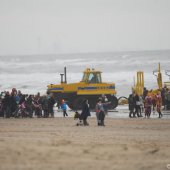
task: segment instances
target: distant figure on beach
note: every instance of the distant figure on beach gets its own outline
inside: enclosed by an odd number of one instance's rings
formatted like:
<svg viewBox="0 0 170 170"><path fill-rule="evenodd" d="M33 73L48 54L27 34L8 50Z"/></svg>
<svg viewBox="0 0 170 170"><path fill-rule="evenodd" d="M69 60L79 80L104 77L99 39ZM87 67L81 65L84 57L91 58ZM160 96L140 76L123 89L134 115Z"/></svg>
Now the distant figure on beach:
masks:
<svg viewBox="0 0 170 170"><path fill-rule="evenodd" d="M10 97L10 112L11 110L10 116L14 116L15 117L18 111L17 103L16 98L17 94L17 90L14 88L13 87Z"/></svg>
<svg viewBox="0 0 170 170"><path fill-rule="evenodd" d="M47 97L47 95L44 95L42 99L42 109L44 113L43 117L44 115L44 118L48 118L49 116L49 101Z"/></svg>
<svg viewBox="0 0 170 170"><path fill-rule="evenodd" d="M170 110L170 91L167 87L165 95L165 110Z"/></svg>
<svg viewBox="0 0 170 170"><path fill-rule="evenodd" d="M144 87L143 92L143 99L144 101L147 95L148 91L146 87Z"/></svg>
<svg viewBox="0 0 170 170"><path fill-rule="evenodd" d="M54 108L55 100L53 94L51 93L48 100L49 111L49 115L50 114L53 119L54 117L54 111L53 106Z"/></svg>
<svg viewBox="0 0 170 170"><path fill-rule="evenodd" d="M156 103L157 97L154 93L152 96L152 106L153 114L155 114Z"/></svg>
<svg viewBox="0 0 170 170"><path fill-rule="evenodd" d="M64 99L61 101L61 108L63 111L63 117L68 116L67 111L68 106L67 105Z"/></svg>
<svg viewBox="0 0 170 170"><path fill-rule="evenodd" d="M140 106L140 117L143 117L142 114L144 111L144 101L142 96L139 96Z"/></svg>
<svg viewBox="0 0 170 170"><path fill-rule="evenodd" d="M140 106L140 99L138 94L136 93L134 97L135 101L135 111L134 118L137 113L137 117L141 117L140 116L139 114L141 109Z"/></svg>
<svg viewBox="0 0 170 170"><path fill-rule="evenodd" d="M100 98L99 98L97 103L96 106L96 114L98 126L105 126L104 122L105 116L105 111L104 106L110 104L110 102L104 103L102 103L102 99Z"/></svg>
<svg viewBox="0 0 170 170"><path fill-rule="evenodd" d="M0 117L4 117L3 106L3 99L4 97L2 93L0 95Z"/></svg>
<svg viewBox="0 0 170 170"><path fill-rule="evenodd" d="M33 96L31 95L30 94L26 100L26 108L30 118L34 117L33 116Z"/></svg>
<svg viewBox="0 0 170 170"><path fill-rule="evenodd" d="M38 118L41 118L42 116L42 103L41 98L39 93L38 92L33 101L33 103L35 114Z"/></svg>
<svg viewBox="0 0 170 170"><path fill-rule="evenodd" d="M83 121L83 125L86 126L90 125L89 124L87 121L87 117L90 116L91 116L90 111L89 104L87 99L85 99L82 105L82 110L81 117Z"/></svg>
<svg viewBox="0 0 170 170"><path fill-rule="evenodd" d="M161 94L162 93L158 92L156 100L156 105L157 111L159 115L158 119L159 118L161 118L163 116L161 111L162 103L162 99Z"/></svg>
<svg viewBox="0 0 170 170"><path fill-rule="evenodd" d="M150 118L151 112L152 103L152 99L150 95L149 94L148 92L146 97L145 98L144 104L145 103L144 105L145 109L145 118L148 117L146 118Z"/></svg>
<svg viewBox="0 0 170 170"><path fill-rule="evenodd" d="M108 101L108 99L106 95L102 94L102 98L100 99L102 99L102 103L107 103ZM106 116L108 113L108 105L103 105L105 113Z"/></svg>
<svg viewBox="0 0 170 170"><path fill-rule="evenodd" d="M10 93L7 91L5 94L4 99L2 101L2 105L3 109L2 107L4 117L9 118L10 118L11 114L11 102L9 101L11 101L10 97Z"/></svg>
<svg viewBox="0 0 170 170"><path fill-rule="evenodd" d="M132 115L135 116L134 114L135 102L134 95L132 94L130 94L128 98L129 110L129 117L132 118Z"/></svg>
<svg viewBox="0 0 170 170"><path fill-rule="evenodd" d="M165 104L166 90L167 88L165 84L161 91L162 105L163 106L164 106L163 110L164 109L165 110Z"/></svg>

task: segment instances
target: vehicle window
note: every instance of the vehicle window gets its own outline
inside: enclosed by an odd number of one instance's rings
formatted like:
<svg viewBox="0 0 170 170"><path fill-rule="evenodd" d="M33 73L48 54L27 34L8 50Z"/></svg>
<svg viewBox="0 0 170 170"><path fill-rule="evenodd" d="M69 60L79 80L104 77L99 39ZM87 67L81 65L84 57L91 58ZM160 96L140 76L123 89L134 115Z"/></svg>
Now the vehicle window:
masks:
<svg viewBox="0 0 170 170"><path fill-rule="evenodd" d="M86 81L87 79L87 75L88 77L87 73L84 73L82 80L82 81Z"/></svg>
<svg viewBox="0 0 170 170"><path fill-rule="evenodd" d="M101 83L101 77L99 73L90 73L89 78L89 83Z"/></svg>
<svg viewBox="0 0 170 170"><path fill-rule="evenodd" d="M97 76L98 83L99 83L103 82L101 80L101 74L98 73Z"/></svg>

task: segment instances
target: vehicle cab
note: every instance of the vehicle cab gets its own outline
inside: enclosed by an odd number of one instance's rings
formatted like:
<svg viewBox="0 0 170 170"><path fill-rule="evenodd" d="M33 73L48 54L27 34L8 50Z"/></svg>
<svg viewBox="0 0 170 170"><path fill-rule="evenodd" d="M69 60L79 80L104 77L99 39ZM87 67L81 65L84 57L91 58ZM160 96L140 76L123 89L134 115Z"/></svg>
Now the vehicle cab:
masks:
<svg viewBox="0 0 170 170"><path fill-rule="evenodd" d="M83 75L82 82L85 82L89 84L93 84L102 83L101 72L102 71L97 71L93 69L88 68L88 69L85 70Z"/></svg>

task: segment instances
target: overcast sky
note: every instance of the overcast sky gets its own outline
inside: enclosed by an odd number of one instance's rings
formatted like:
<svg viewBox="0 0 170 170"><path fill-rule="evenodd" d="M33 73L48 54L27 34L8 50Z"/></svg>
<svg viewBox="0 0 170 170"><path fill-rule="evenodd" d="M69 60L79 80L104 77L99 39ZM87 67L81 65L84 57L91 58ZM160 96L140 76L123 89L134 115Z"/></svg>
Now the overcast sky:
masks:
<svg viewBox="0 0 170 170"><path fill-rule="evenodd" d="M90 52L133 50L145 50L166 49L170 49L170 0L0 0L0 55L33 54L65 53Z"/></svg>

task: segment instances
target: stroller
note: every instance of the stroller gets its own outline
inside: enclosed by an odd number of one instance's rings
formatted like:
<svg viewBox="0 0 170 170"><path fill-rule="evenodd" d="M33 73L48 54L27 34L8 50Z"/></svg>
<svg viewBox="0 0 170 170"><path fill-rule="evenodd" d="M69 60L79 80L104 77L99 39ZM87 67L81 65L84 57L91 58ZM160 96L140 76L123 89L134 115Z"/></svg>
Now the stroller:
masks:
<svg viewBox="0 0 170 170"><path fill-rule="evenodd" d="M77 118L79 120L76 125L77 126L83 126L83 122L81 114L77 111L75 111L74 117L75 121Z"/></svg>

